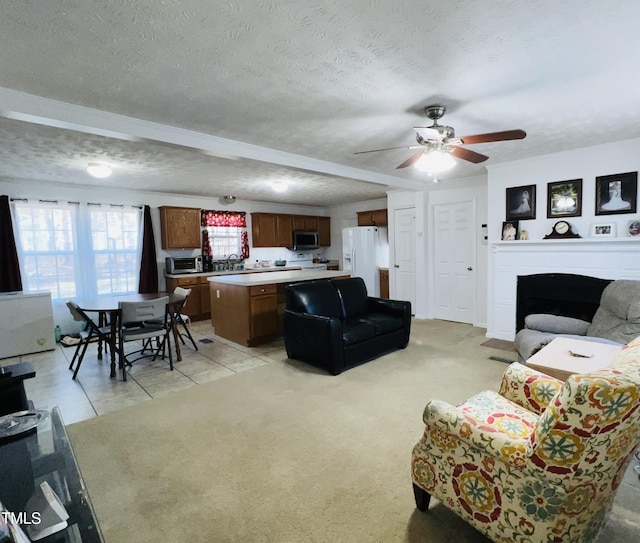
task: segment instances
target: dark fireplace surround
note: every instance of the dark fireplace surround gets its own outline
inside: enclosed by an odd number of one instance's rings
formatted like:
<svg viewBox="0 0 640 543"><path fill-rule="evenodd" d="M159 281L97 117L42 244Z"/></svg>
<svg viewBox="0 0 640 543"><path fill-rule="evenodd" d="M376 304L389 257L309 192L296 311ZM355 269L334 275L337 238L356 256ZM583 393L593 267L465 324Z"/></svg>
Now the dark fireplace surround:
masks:
<svg viewBox="0 0 640 543"><path fill-rule="evenodd" d="M574 274L554 273L517 276L516 313L516 332L524 328L525 317L530 314L540 313L557 315L576 318L591 322L596 311L600 304L600 300L603 290L612 280Z"/></svg>

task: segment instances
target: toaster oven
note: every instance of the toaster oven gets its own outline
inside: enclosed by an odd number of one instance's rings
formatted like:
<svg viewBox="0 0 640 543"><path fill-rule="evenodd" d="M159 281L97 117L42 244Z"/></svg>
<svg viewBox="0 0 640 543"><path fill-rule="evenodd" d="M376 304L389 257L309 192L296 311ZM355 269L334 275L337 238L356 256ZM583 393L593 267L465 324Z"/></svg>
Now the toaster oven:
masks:
<svg viewBox="0 0 640 543"><path fill-rule="evenodd" d="M202 261L202 257L167 257L165 260L166 274L198 273L203 271Z"/></svg>

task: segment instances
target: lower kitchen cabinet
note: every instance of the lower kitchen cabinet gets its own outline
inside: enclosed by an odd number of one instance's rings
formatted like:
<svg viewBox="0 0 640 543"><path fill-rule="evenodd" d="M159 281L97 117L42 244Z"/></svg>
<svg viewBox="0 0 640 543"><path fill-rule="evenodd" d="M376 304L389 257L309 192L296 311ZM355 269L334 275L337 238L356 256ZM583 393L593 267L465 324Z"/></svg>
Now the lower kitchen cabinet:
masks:
<svg viewBox="0 0 640 543"><path fill-rule="evenodd" d="M277 303L277 288L275 284L272 285L254 286L249 288L250 294L250 335L251 339L274 335L278 334Z"/></svg>
<svg viewBox="0 0 640 543"><path fill-rule="evenodd" d="M166 291L171 292L177 287L181 287L187 289L191 289L191 293L188 298L187 302L181 312L189 316L192 321L202 320L210 318L209 284L206 277L198 276L185 276L187 277L174 278L166 277Z"/></svg>
<svg viewBox="0 0 640 543"><path fill-rule="evenodd" d="M250 347L262 344L278 336L277 299L277 285L272 284L249 287L216 283L211 288L211 320L216 334L237 343Z"/></svg>
<svg viewBox="0 0 640 543"><path fill-rule="evenodd" d="M207 277L200 277L200 284L199 288L200 292L201 314L202 319L209 319L211 314L211 306L210 293L209 282L207 281Z"/></svg>
<svg viewBox="0 0 640 543"><path fill-rule="evenodd" d="M379 268L380 290L380 297L388 299L389 297L389 270L385 268Z"/></svg>

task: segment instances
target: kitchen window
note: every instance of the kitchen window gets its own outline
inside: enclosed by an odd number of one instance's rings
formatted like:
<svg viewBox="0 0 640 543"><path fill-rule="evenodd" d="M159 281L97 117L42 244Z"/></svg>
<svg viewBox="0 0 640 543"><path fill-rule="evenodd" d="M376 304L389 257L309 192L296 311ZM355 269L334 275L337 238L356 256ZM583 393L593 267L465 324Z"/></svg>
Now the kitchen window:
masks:
<svg viewBox="0 0 640 543"><path fill-rule="evenodd" d="M140 257L140 236L142 212L137 208L96 204L82 205L75 203L32 201L14 201L13 206L14 220L24 291L29 292L49 290L53 300L65 300L69 298L137 292Z"/></svg>
<svg viewBox="0 0 640 543"><path fill-rule="evenodd" d="M249 257L248 235L246 228L246 212L238 212L214 210L201 210L201 225L204 229L202 233L202 248L204 256L210 256L213 260L225 258L235 253L240 258L245 259Z"/></svg>
<svg viewBox="0 0 640 543"><path fill-rule="evenodd" d="M242 241L241 237L242 229L238 227L211 226L213 227L207 227L212 256L213 260L225 258L232 254L241 255Z"/></svg>

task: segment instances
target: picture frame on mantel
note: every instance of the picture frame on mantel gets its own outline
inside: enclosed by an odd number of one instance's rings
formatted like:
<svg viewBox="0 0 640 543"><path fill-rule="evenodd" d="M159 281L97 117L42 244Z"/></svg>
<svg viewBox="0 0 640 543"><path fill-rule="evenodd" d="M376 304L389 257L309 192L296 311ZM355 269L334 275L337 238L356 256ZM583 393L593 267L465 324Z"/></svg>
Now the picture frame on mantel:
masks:
<svg viewBox="0 0 640 543"><path fill-rule="evenodd" d="M595 215L607 215L636 213L637 207L637 172L628 172L626 173L616 174L596 177L596 202Z"/></svg>
<svg viewBox="0 0 640 543"><path fill-rule="evenodd" d="M582 215L582 179L573 179L564 181L550 182L547 186L547 218L574 217L578 217Z"/></svg>
<svg viewBox="0 0 640 543"><path fill-rule="evenodd" d="M591 237L604 238L610 238L616 236L616 223L602 222L600 223L594 223L591 225L590 234Z"/></svg>
<svg viewBox="0 0 640 543"><path fill-rule="evenodd" d="M529 219L536 219L536 185L528 185L526 186L506 188L506 221L513 221Z"/></svg>
<svg viewBox="0 0 640 543"><path fill-rule="evenodd" d="M502 227L501 240L506 241L514 241L519 239L519 221L504 221Z"/></svg>

